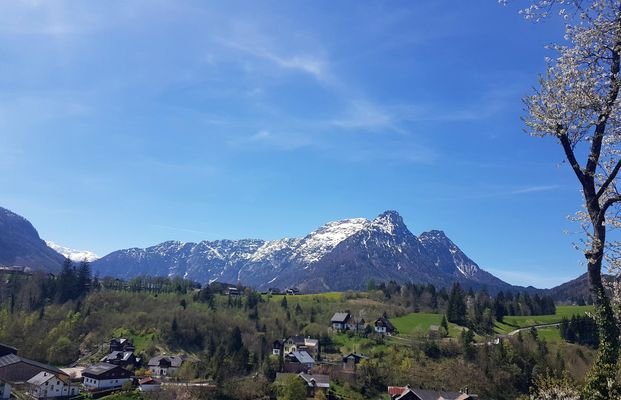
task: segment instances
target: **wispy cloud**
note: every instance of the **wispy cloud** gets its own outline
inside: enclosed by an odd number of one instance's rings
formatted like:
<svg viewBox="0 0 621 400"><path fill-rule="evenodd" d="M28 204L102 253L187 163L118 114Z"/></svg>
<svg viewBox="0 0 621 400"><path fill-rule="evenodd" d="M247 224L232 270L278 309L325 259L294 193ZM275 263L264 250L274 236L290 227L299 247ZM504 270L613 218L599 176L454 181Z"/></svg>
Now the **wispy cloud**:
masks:
<svg viewBox="0 0 621 400"><path fill-rule="evenodd" d="M280 54L275 50L269 48L265 45L245 43L245 41L228 39L222 39L218 42L224 46L272 63L280 68L298 71L309 75L322 82L328 80L329 76L326 61L315 55L302 53L290 55Z"/></svg>
<svg viewBox="0 0 621 400"><path fill-rule="evenodd" d="M541 185L537 186L533 186L525 187L517 189L511 191L510 194L516 195L534 193L553 191L557 190L561 188L560 185Z"/></svg>

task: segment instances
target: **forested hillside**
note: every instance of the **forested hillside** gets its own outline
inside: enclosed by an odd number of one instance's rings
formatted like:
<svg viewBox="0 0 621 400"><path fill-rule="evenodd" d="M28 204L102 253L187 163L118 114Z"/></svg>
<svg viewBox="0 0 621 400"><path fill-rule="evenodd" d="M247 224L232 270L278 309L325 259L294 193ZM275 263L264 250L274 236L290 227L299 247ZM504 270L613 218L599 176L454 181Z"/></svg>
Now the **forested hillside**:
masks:
<svg viewBox="0 0 621 400"><path fill-rule="evenodd" d="M91 279L88 262L75 266L67 260L61 273L56 277L43 274L3 274L0 283L0 341L19 348L20 355L61 366L97 361L106 351L106 343L113 337L129 337L136 345L136 350L144 359L161 352L188 354L191 360L180 373L180 378L206 380L216 384L222 398L253 398L253 389L269 395L272 389L271 383L279 367L277 361L270 357L272 341L297 334L320 338L323 360L339 360L340 355L349 351L361 352L371 357L361 368L354 385L348 384L346 392L355 399L385 392L388 385L409 383L423 387L439 386L459 388L466 385L480 394L508 399L527 392L537 371L581 377L589 362L591 350L562 342L559 337L547 341L533 332L521 333L496 345L485 344L495 335L496 324L512 315L555 314L554 304L549 298L524 294L502 294L491 296L485 292L466 292L456 285L449 291L428 285L369 284L368 291L289 296L263 294L241 287L239 296L226 295L227 284L215 284L203 287L188 280L145 277L124 281L109 278ZM331 315L341 310L371 323L381 315L399 321L404 330L393 337L377 336L371 328L357 334L337 334L329 328ZM408 326L423 323L426 315L436 315L435 321L442 320L441 336L431 339L428 335L429 323L419 331ZM248 383L252 388L240 383L253 376L261 376L258 386ZM464 370L462 374L453 374L454 369Z"/></svg>

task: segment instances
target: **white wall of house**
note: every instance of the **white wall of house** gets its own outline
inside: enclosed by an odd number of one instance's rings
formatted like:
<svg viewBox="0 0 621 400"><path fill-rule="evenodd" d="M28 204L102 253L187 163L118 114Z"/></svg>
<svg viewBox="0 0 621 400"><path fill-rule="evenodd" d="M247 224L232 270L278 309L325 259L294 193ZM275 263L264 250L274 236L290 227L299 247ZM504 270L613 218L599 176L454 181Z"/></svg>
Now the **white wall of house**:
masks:
<svg viewBox="0 0 621 400"><path fill-rule="evenodd" d="M114 379L102 380L86 377L84 377L83 383L86 387L94 389L104 389L111 388L120 387L126 382L131 380L128 378L118 378Z"/></svg>
<svg viewBox="0 0 621 400"><path fill-rule="evenodd" d="M161 386L160 384L147 384L145 385L141 385L139 386L139 390L143 392L155 392L160 390Z"/></svg>
<svg viewBox="0 0 621 400"><path fill-rule="evenodd" d="M158 376L170 376L175 375L178 369L177 367L171 367L167 368L156 366L152 366L149 368L152 374Z"/></svg>
<svg viewBox="0 0 621 400"><path fill-rule="evenodd" d="M52 379L41 385L32 385L30 389L31 395L36 398L50 398L66 396L70 396L77 395L79 392L77 385L65 385L64 382L54 379Z"/></svg>
<svg viewBox="0 0 621 400"><path fill-rule="evenodd" d="M386 327L382 326L375 326L375 331L378 333L386 333L387 331L386 332Z"/></svg>

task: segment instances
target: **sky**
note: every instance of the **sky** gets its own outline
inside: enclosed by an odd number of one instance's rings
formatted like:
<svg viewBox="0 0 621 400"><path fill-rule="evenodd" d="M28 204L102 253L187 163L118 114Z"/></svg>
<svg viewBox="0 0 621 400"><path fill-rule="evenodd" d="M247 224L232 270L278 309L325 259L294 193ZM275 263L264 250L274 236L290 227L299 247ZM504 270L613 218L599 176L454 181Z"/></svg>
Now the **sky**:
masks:
<svg viewBox="0 0 621 400"><path fill-rule="evenodd" d="M398 210L413 234L439 228L484 269L513 284L550 287L574 278L586 271L582 254L573 247L581 239L580 228L566 218L582 207L577 183L553 139L532 137L525 133L522 98L531 93L550 53L544 45L563 40L560 21L526 22L518 13L522 0L503 6L492 0L454 1L246 1L127 0L119 1L0 0L0 205L29 218L42 237L68 247L90 250L101 256L121 248L146 247L168 240L194 241L221 239L302 237L328 221L354 217L373 218L387 209Z"/></svg>

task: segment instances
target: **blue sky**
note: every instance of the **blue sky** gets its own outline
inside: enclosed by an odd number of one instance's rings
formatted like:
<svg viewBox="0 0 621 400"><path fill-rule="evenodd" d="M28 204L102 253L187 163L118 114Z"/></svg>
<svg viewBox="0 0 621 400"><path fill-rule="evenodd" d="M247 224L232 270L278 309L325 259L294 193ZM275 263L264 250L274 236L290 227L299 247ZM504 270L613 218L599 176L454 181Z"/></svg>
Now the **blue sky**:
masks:
<svg viewBox="0 0 621 400"><path fill-rule="evenodd" d="M580 209L580 193L558 147L551 139L533 138L524 133L522 97L530 92L544 66L545 45L563 37L558 20L536 25L522 20L517 12L519 5L502 6L493 1L453 1L425 0L396 2L322 1L209 2L169 0L84 2L47 0L0 0L0 204L31 219L42 237L72 248L92 250L101 255L120 248L149 246L170 239L193 241L226 238L275 238L301 236L327 221L350 217L373 217L387 209L399 210L413 234L440 228L483 268L512 283L548 287L578 276L585 270L580 253L571 245L580 239L579 228L565 218Z"/></svg>

